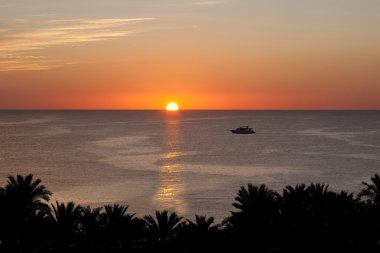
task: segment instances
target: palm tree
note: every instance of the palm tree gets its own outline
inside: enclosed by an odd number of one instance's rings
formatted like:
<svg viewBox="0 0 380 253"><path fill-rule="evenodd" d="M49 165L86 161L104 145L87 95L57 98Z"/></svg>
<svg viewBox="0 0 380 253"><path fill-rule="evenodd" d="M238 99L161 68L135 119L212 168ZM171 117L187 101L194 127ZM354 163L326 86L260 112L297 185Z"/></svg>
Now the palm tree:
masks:
<svg viewBox="0 0 380 253"><path fill-rule="evenodd" d="M255 186L251 184L248 184L248 190L242 185L235 200L236 202L232 204L236 208L242 213L245 212L249 213L250 212L255 211L259 208L271 209L278 204L278 201L280 197L279 194L269 189L263 184L259 186Z"/></svg>
<svg viewBox="0 0 380 253"><path fill-rule="evenodd" d="M210 217L202 216L195 215L195 222L190 221L192 220L187 219L187 225L183 227L182 231L186 233L187 232L188 232L187 237L185 233L185 238L192 239L191 243L195 244L199 244L203 249L207 246L205 245L210 245L217 240L218 233L218 229L221 225L213 225L214 223L214 217Z"/></svg>
<svg viewBox="0 0 380 253"><path fill-rule="evenodd" d="M33 176L34 175L30 174L24 177L18 174L16 177L10 176L8 178L7 184L2 191L5 199L13 217L20 221L29 219L33 216L39 211L44 212L49 212L49 207L46 202L49 201L50 197L52 193L46 189L44 185L41 185L41 180L39 179L33 180Z"/></svg>
<svg viewBox="0 0 380 253"><path fill-rule="evenodd" d="M104 210L105 210L102 217L106 224L117 224L119 223L126 218L126 217L131 218L135 215L133 214L128 214L127 212L127 208L128 210L129 206L124 206L116 204L112 205L108 205L104 206Z"/></svg>
<svg viewBox="0 0 380 253"><path fill-rule="evenodd" d="M130 227L133 221L135 214L131 214L127 213L128 206L124 206L116 204L114 205L108 205L104 206L104 211L101 215L101 217L106 235L112 238L122 239L127 232L129 226Z"/></svg>
<svg viewBox="0 0 380 253"><path fill-rule="evenodd" d="M65 203L56 201L55 205L51 204L53 212L52 213L51 218L56 228L59 233L67 234L71 234L77 232L79 232L79 222L81 214L82 208L83 207L75 205L75 203L71 201L66 204Z"/></svg>
<svg viewBox="0 0 380 253"><path fill-rule="evenodd" d="M24 177L18 174L17 177L9 176L6 186L1 191L1 199L2 205L1 209L3 222L2 220L1 224L7 235L25 234L24 238L29 238L32 233L33 236L37 234L33 225L35 219L39 219L37 217L41 217L46 216L50 211L47 201L50 199L51 192L46 189L44 185L41 185L41 179L32 180L34 175L30 174Z"/></svg>
<svg viewBox="0 0 380 253"><path fill-rule="evenodd" d="M308 220L307 222L309 231L308 238L309 250L313 248L323 252L336 245L339 240L335 239L338 237L333 233L339 230L339 220L344 217L344 213L339 205L345 205L349 202L353 195L344 192L338 194L329 190L327 184L312 184L306 189L309 191L308 212Z"/></svg>
<svg viewBox="0 0 380 253"><path fill-rule="evenodd" d="M94 208L94 209L89 206L82 208L80 214L79 223L80 221L80 230L86 235L95 235L99 233L100 232L101 222L101 215L100 210L101 212L102 208Z"/></svg>
<svg viewBox="0 0 380 253"><path fill-rule="evenodd" d="M309 192L304 184L301 184L294 187L290 186L286 186L283 192L281 210L282 232L283 242L283 246L290 252L305 251L305 244L307 236L308 230L308 218L309 214L308 210L309 206Z"/></svg>
<svg viewBox="0 0 380 253"><path fill-rule="evenodd" d="M223 237L222 230L219 230L220 224L214 224L214 217L211 217L195 215L195 220L193 221L188 219L184 222L178 225L176 229L176 243L180 245L186 245L187 252L207 252L222 251L223 247Z"/></svg>
<svg viewBox="0 0 380 253"><path fill-rule="evenodd" d="M155 218L150 215L144 217L148 230L153 237L154 240L160 243L162 243L172 240L175 235L176 230L181 224L182 217L178 216L175 212L171 212L170 216L167 210L161 212L157 210L155 213Z"/></svg>
<svg viewBox="0 0 380 253"><path fill-rule="evenodd" d="M104 206L104 211L101 215L103 230L105 237L110 240L116 240L117 244L118 245L114 246L120 250L126 250L126 247L130 247L134 246L135 242L143 237L145 224L143 220L136 218L134 214L127 213L128 206L125 206L116 204L114 205L108 205Z"/></svg>
<svg viewBox="0 0 380 253"><path fill-rule="evenodd" d="M283 189L282 204L282 208L281 210L283 215L295 217L293 218L299 218L300 215L304 215L307 210L307 203L309 196L309 192L306 188L305 184L300 184L302 185L297 185L294 187L290 186L286 186L284 190Z"/></svg>
<svg viewBox="0 0 380 253"><path fill-rule="evenodd" d="M355 234L355 231L359 231L354 227L359 225L358 216L359 205L360 203L358 198L354 198L354 194L343 191L338 193L334 193L334 196L330 204L329 209L329 223L330 227L329 230L334 232L335 236L340 235L345 235L345 239L347 239L351 236Z"/></svg>
<svg viewBox="0 0 380 253"><path fill-rule="evenodd" d="M308 209L310 216L313 217L314 221L320 224L321 225L325 226L327 221L327 217L329 210L329 205L334 201L335 195L334 193L328 190L329 185L321 184L317 183L317 184L312 183L311 185L307 187L307 190L309 194Z"/></svg>
<svg viewBox="0 0 380 253"><path fill-rule="evenodd" d="M379 205L380 203L380 178L379 174L376 173L373 177L370 178L372 183L362 182L362 183L366 188L361 191L358 195L361 199L361 197L365 197L370 204Z"/></svg>
<svg viewBox="0 0 380 253"><path fill-rule="evenodd" d="M187 219L187 220L192 231L198 234L205 234L211 231L215 231L219 226L220 225L216 225L212 226L212 225L214 222L214 217L210 217L208 218L205 216L201 216L195 215L195 222L190 221L192 220Z"/></svg>
<svg viewBox="0 0 380 253"><path fill-rule="evenodd" d="M286 186L284 190L283 191L283 201L289 201L293 202L293 201L297 202L301 201L302 203L306 197L307 199L308 192L307 192L305 184L298 184L294 187L290 186Z"/></svg>
<svg viewBox="0 0 380 253"><path fill-rule="evenodd" d="M358 198L354 198L354 194L343 191L340 192L335 194L335 199L333 202L333 207L335 211L339 215L343 215L355 212L356 208L359 203L359 199Z"/></svg>
<svg viewBox="0 0 380 253"><path fill-rule="evenodd" d="M309 192L311 196L316 197L322 197L329 193L328 189L329 185L318 183L314 184L313 182L311 185L307 187L307 189Z"/></svg>
<svg viewBox="0 0 380 253"><path fill-rule="evenodd" d="M242 185L239 191L237 197L235 197L235 201L232 205L239 210L237 212L232 210L232 220L236 220L244 226L249 224L249 226L254 225L247 221L268 222L273 220L279 213L279 205L280 195L277 193L267 188L265 185L255 186L249 183L247 189Z"/></svg>
<svg viewBox="0 0 380 253"><path fill-rule="evenodd" d="M28 250L32 251L33 243L39 239L41 235L41 231L38 221L49 213L49 207L47 202L50 198L51 192L46 189L44 185L41 185L41 180L39 179L34 180L32 174L25 176L18 175L15 177L9 175L6 186L0 190L1 218L0 224L3 235L1 239L5 239L7 238L13 241L17 240L21 242L22 247Z"/></svg>
<svg viewBox="0 0 380 253"><path fill-rule="evenodd" d="M233 206L239 210L237 211L232 211L231 216L226 219L223 223L230 227L236 231L238 240L243 240L239 247L250 247L253 242L256 248L261 248L266 247L269 240L273 240L277 233L277 229L278 225L277 222L280 216L280 202L281 198L279 194L269 189L264 185L256 186L248 183L248 187L241 186L235 199Z"/></svg>
<svg viewBox="0 0 380 253"><path fill-rule="evenodd" d="M365 203L361 211L365 215L362 223L365 223L369 232L365 239L369 245L373 245L373 247L379 250L380 226L380 177L377 173L372 177L370 179L372 183L362 182L365 187L358 195L359 198L364 198Z"/></svg>

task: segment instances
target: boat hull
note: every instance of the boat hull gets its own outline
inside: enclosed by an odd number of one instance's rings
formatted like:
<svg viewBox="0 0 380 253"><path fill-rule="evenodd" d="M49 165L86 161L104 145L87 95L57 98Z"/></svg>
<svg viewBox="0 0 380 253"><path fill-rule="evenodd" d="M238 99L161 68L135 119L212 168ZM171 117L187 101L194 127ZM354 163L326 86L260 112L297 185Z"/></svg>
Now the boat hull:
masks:
<svg viewBox="0 0 380 253"><path fill-rule="evenodd" d="M234 130L230 130L232 133L237 134L253 134L256 132L252 131L242 131Z"/></svg>

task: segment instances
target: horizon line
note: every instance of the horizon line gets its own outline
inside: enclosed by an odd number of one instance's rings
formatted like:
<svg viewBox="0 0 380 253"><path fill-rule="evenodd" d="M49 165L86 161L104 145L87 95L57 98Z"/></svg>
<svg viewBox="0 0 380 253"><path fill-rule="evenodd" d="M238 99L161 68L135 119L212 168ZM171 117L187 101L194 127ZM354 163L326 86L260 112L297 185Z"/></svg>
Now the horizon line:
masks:
<svg viewBox="0 0 380 253"><path fill-rule="evenodd" d="M179 109L178 112L183 111L380 111L380 109L356 109L352 108L344 109L330 108L332 109ZM168 111L165 109L126 109L122 108L118 109L119 108L111 109L92 109L70 108L60 109L54 108L50 109L38 108L8 108L4 109L0 108L0 111Z"/></svg>

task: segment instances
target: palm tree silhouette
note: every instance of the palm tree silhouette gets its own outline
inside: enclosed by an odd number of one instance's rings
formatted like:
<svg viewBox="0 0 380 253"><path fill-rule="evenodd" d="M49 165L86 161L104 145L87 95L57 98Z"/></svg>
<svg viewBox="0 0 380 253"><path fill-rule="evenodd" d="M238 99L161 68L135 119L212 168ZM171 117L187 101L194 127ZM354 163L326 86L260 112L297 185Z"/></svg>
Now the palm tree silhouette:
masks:
<svg viewBox="0 0 380 253"><path fill-rule="evenodd" d="M360 203L358 198L355 198L353 193L349 193L344 191L337 193L333 193L333 198L329 205L329 214L328 212L329 220L329 230L336 236L334 237L345 235L344 241L348 239L357 233L360 221L358 221L358 212Z"/></svg>
<svg viewBox="0 0 380 253"><path fill-rule="evenodd" d="M379 174L376 173L373 177L370 178L372 183L362 182L363 185L367 187L361 191L358 195L360 197L365 197L370 204L379 205L380 203L380 178Z"/></svg>
<svg viewBox="0 0 380 253"><path fill-rule="evenodd" d="M306 247L305 243L307 239L308 235L309 226L308 224L309 192L304 184L301 184L294 187L290 186L286 186L283 190L282 202L281 209L281 224L282 228L281 232L284 239L283 241L283 245L287 251L292 252L298 251L299 252L304 252Z"/></svg>
<svg viewBox="0 0 380 253"><path fill-rule="evenodd" d="M215 231L219 226L220 225L212 225L214 222L214 217L210 217L195 215L195 222L190 221L192 220L187 219L187 221L192 231L198 234L205 234L211 231Z"/></svg>
<svg viewBox="0 0 380 253"><path fill-rule="evenodd" d="M116 204L114 205L108 205L104 206L104 211L101 215L101 217L103 224L105 232L109 237L116 237L120 239L120 235L125 235L127 231L126 232L127 226L131 225L133 221L134 217L135 214L131 214L127 213L128 206L124 206Z"/></svg>
<svg viewBox="0 0 380 253"><path fill-rule="evenodd" d="M158 211L152 216L146 216L142 219L136 218L134 214L128 213L128 206L118 205L108 205L101 208L82 207L71 202L66 203L58 202L48 205L51 194L41 183L39 179L34 180L32 175L9 177L6 185L0 188L0 252L79 252L83 251L102 252L146 252L155 251L180 252L232 252L236 251L279 252L379 252L380 230L380 176L375 174L369 183L363 182L364 188L355 198L353 193L330 191L327 184L318 184L285 186L282 196L263 185L256 185L241 186L233 204L235 208L224 222L226 226L214 225L214 217L195 215L195 219L182 222L183 219L174 212Z"/></svg>
<svg viewBox="0 0 380 253"><path fill-rule="evenodd" d="M127 213L128 206L125 206L116 204L114 205L108 205L104 206L104 212L101 213L102 224L103 228L104 236L110 240L113 240L117 242L117 246L116 247L120 250L126 250L125 247L132 247L135 242L139 240L143 237L144 231L145 222L138 218L136 218L134 212L133 214Z"/></svg>
<svg viewBox="0 0 380 253"><path fill-rule="evenodd" d="M255 186L249 183L247 189L243 186L241 186L234 203L232 205L240 211L231 211L233 219L240 219L243 224L252 218L257 221L261 220L262 221L274 218L276 216L279 214L279 205L280 195L277 193L267 188L265 185ZM244 220L247 218L248 220Z"/></svg>
<svg viewBox="0 0 380 253"><path fill-rule="evenodd" d="M252 211L256 211L259 208L271 209L278 204L278 200L281 196L279 194L269 189L263 184L259 186L255 186L249 183L247 189L242 185L235 200L236 202L232 204L235 208L239 209L241 213L246 212L248 213ZM275 212L277 210L271 210ZM232 212L235 213L237 212Z"/></svg>
<svg viewBox="0 0 380 253"><path fill-rule="evenodd" d="M335 197L334 193L328 190L329 185L323 184L318 183L316 184L312 183L307 189L309 195L308 204L308 210L309 214L312 218L314 223L325 227L327 217L329 210L329 206Z"/></svg>
<svg viewBox="0 0 380 253"><path fill-rule="evenodd" d="M308 190L307 192L305 184L298 184L294 187L290 186L286 186L284 190L283 189L283 194L282 198L283 202L291 202L302 203L306 199L308 195Z"/></svg>
<svg viewBox="0 0 380 253"><path fill-rule="evenodd" d="M195 222L191 221L192 220L187 219L187 224L182 227L181 232L182 237L186 240L190 240L190 243L193 244L194 250L199 252L203 250L207 252L207 249L215 250L215 244L220 244L219 240L218 235L220 225L214 225L214 217L210 217L195 215Z"/></svg>
<svg viewBox="0 0 380 253"><path fill-rule="evenodd" d="M178 216L175 212L171 212L170 216L167 210L161 212L157 210L155 213L155 218L150 215L143 217L146 222L147 228L154 240L160 243L163 243L169 241L174 238L176 230L181 224L182 217Z"/></svg>
<svg viewBox="0 0 380 253"><path fill-rule="evenodd" d="M71 234L77 232L79 232L79 222L81 214L82 208L83 207L75 205L75 203L71 201L66 204L65 203L56 201L55 205L51 204L53 212L52 213L51 218L56 228L58 233L67 234Z"/></svg>
<svg viewBox="0 0 380 253"><path fill-rule="evenodd" d="M100 233L101 227L101 213L102 208L92 208L89 206L82 208L80 214L79 223L80 221L80 228L81 232L85 235L97 235Z"/></svg>
<svg viewBox="0 0 380 253"><path fill-rule="evenodd" d="M50 200L51 192L46 189L44 185L41 185L41 180L39 179L33 180L33 176L34 175L30 174L24 177L18 174L16 177L10 176L8 178L7 184L2 191L5 199L9 208L11 208L11 216L16 217L20 221L31 218L33 216L39 211L44 212L49 212L49 207L46 202Z"/></svg>
<svg viewBox="0 0 380 253"><path fill-rule="evenodd" d="M23 238L24 241L30 241L39 234L36 225L37 221L41 217L46 216L50 211L47 201L50 199L51 192L46 189L44 185L41 185L41 180L39 179L34 180L32 174L25 176L17 175L16 177L10 176L8 178L7 183L1 191L1 209L2 215L0 224L7 237L18 237L19 239Z"/></svg>
<svg viewBox="0 0 380 253"><path fill-rule="evenodd" d="M334 196L334 200L332 203L334 212L339 214L340 215L351 214L349 213L355 212L355 208L356 210L359 203L359 199L358 198L354 198L354 194L343 191L342 191L338 193L334 193L335 197Z"/></svg>
<svg viewBox="0 0 380 253"><path fill-rule="evenodd" d="M290 186L286 186L284 190L283 189L282 204L281 211L282 215L287 217L289 219L299 219L305 216L307 212L308 204L309 192L306 188L305 184L300 184L302 185L297 185L294 187Z"/></svg>
<svg viewBox="0 0 380 253"><path fill-rule="evenodd" d="M307 189L312 197L323 197L330 192L328 190L329 185L318 183L314 184L313 182L311 185L307 187Z"/></svg>
<svg viewBox="0 0 380 253"><path fill-rule="evenodd" d="M366 225L367 223L367 228L369 233L366 239L368 245L370 245L378 251L380 250L379 244L380 238L380 177L377 173L372 177L370 179L372 183L362 182L365 187L358 195L359 198L364 198L365 204L361 211L365 215L363 220Z"/></svg>
<svg viewBox="0 0 380 253"><path fill-rule="evenodd" d="M123 221L126 217L131 218L135 215L133 214L129 214L128 215L127 210L129 206L124 206L116 204L112 205L108 205L104 206L104 212L102 216L102 217L106 224L115 225Z"/></svg>
<svg viewBox="0 0 380 253"><path fill-rule="evenodd" d="M0 225L2 245L6 244L10 245L15 242L16 247L9 251L16 251L23 247L25 251L34 251L33 245L41 238L42 230L40 224L41 218L45 217L50 211L47 201L50 199L51 192L46 189L44 185L41 185L41 180L39 179L34 180L32 174L25 176L18 175L15 177L9 176L5 187L0 189Z"/></svg>
<svg viewBox="0 0 380 253"><path fill-rule="evenodd" d="M233 228L238 233L238 240L243 240L241 247L249 247L253 242L257 248L262 248L268 246L268 241L272 241L277 232L277 223L280 213L280 200L281 198L279 194L269 189L264 185L256 186L248 183L248 187L241 186L233 205L239 211L231 211L232 215L225 220L224 224Z"/></svg>

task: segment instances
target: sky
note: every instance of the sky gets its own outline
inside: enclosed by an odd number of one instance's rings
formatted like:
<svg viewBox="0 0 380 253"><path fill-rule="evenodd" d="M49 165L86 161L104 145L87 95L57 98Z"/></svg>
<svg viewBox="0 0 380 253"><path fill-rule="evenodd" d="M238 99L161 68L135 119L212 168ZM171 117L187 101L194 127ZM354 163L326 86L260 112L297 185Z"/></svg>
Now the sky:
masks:
<svg viewBox="0 0 380 253"><path fill-rule="evenodd" d="M183 109L380 109L380 0L374 0L153 0L0 0L0 109L163 109L168 102L175 101Z"/></svg>

